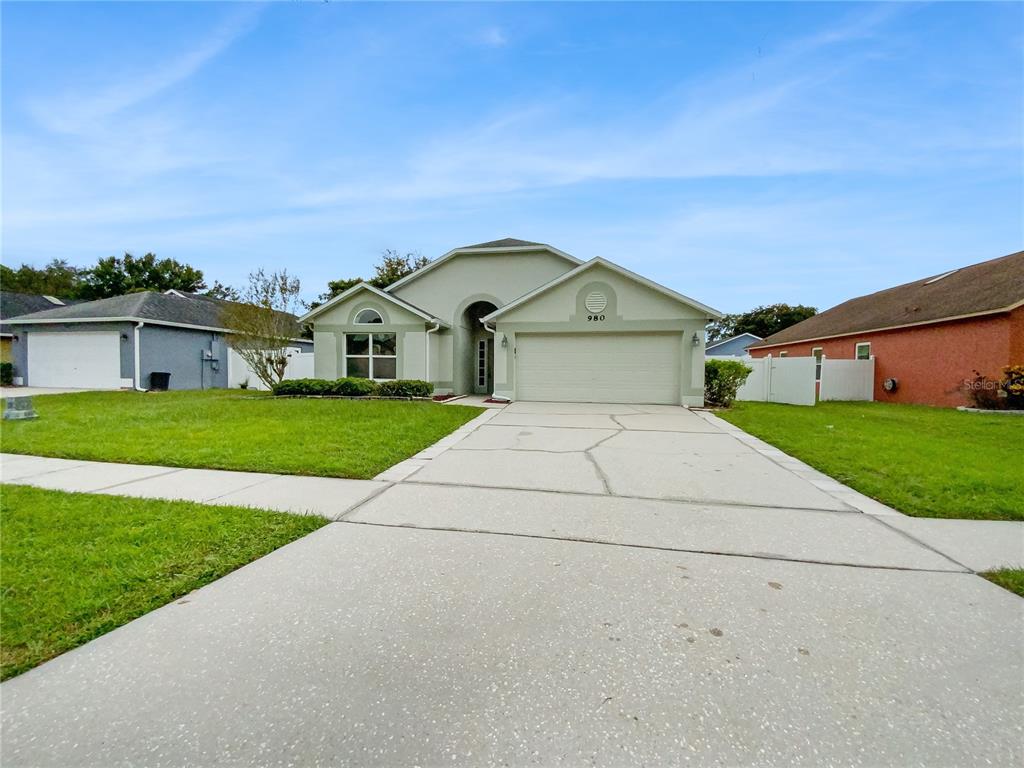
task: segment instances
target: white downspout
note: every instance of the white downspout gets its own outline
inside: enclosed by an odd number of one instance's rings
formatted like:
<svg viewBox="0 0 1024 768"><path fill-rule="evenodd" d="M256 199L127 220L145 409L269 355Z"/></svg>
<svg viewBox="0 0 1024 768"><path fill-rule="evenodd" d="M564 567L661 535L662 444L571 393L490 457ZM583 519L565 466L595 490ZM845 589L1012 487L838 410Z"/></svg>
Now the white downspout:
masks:
<svg viewBox="0 0 1024 768"><path fill-rule="evenodd" d="M140 343L140 329L144 326L144 322L140 321L135 325L134 332L134 390L142 392L148 391L141 386Z"/></svg>
<svg viewBox="0 0 1024 768"><path fill-rule="evenodd" d="M425 366L424 371L425 373L424 380L430 382L430 334L437 332L440 328L440 321L434 319L435 324L433 328L427 328L425 336Z"/></svg>

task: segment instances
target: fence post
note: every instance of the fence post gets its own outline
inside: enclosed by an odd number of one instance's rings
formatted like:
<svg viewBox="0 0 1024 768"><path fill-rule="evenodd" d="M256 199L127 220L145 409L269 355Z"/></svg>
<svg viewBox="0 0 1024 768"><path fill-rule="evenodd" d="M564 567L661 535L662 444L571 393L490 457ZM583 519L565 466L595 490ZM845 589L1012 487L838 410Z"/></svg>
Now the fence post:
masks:
<svg viewBox="0 0 1024 768"><path fill-rule="evenodd" d="M825 380L825 372L826 368L825 364L826 356L822 350L820 362L820 375L816 383L815 404L823 399L822 394L824 390Z"/></svg>

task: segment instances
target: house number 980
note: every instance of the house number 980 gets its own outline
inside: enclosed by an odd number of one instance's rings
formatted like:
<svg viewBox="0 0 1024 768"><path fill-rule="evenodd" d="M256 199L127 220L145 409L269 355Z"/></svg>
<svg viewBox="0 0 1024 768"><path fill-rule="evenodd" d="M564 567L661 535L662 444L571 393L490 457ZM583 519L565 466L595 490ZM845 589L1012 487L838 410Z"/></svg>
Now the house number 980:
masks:
<svg viewBox="0 0 1024 768"><path fill-rule="evenodd" d="M605 314L591 314L587 316L587 320L592 322L605 321Z"/></svg>

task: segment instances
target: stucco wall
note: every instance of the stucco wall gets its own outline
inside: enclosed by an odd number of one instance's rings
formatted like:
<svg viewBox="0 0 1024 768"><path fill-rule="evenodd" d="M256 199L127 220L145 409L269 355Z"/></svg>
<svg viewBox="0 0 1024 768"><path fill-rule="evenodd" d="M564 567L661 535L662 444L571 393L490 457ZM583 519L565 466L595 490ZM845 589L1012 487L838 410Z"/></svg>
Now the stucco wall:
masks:
<svg viewBox="0 0 1024 768"><path fill-rule="evenodd" d="M457 255L413 281L394 290L394 295L440 318L451 325L457 325L461 320L460 314L472 300L471 295L478 295L500 307L573 269L576 264L546 251L516 253L466 254Z"/></svg>
<svg viewBox="0 0 1024 768"><path fill-rule="evenodd" d="M681 385L680 402L686 405L703 405L704 346L706 315L702 310L682 304L678 301L601 265L597 265L500 317L496 325L495 348L495 394L515 399L515 360L517 335L527 333L613 333L636 332L677 332L682 346L680 380ZM592 320L594 314L585 307L586 297L594 292L600 292L606 297L607 305L597 316L604 319ZM691 340L696 333L699 344L694 346ZM507 338L507 345L502 347L502 337Z"/></svg>
<svg viewBox="0 0 1024 768"><path fill-rule="evenodd" d="M219 333L153 325L145 325L140 331L140 383L145 389L150 387L150 374L155 371L171 372L170 390L224 388L228 387L227 362L227 347L223 336ZM203 359L203 351L212 351L212 359Z"/></svg>
<svg viewBox="0 0 1024 768"><path fill-rule="evenodd" d="M749 350L753 357L776 356L784 350L791 356L809 356L813 347L822 347L826 357L837 359L854 359L856 343L871 342L871 355L876 358L874 390L874 400L884 402L913 403L940 406L959 406L967 402L960 388L965 379L973 378L975 369L992 378L999 378L1003 366L1024 363L1024 307L1010 313L869 334L855 334L833 339ZM899 380L899 389L893 393L886 392L881 384L889 377Z"/></svg>

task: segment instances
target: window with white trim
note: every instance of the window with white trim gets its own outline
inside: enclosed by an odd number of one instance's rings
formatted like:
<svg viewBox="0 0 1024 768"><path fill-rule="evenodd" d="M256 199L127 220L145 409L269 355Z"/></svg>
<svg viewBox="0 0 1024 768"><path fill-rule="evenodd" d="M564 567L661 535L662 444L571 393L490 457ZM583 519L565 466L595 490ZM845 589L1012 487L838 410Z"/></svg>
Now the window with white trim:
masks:
<svg viewBox="0 0 1024 768"><path fill-rule="evenodd" d="M816 362L815 369L815 381L820 383L821 379L823 352L823 348L819 347L813 347L810 354L815 358Z"/></svg>
<svg viewBox="0 0 1024 768"><path fill-rule="evenodd" d="M788 355L788 351L780 351L779 353L779 357L781 358L789 356Z"/></svg>
<svg viewBox="0 0 1024 768"><path fill-rule="evenodd" d="M871 346L870 342L862 342L855 345L855 358L858 360L868 360L871 356Z"/></svg>
<svg viewBox="0 0 1024 768"><path fill-rule="evenodd" d="M356 324L383 324L383 318L377 310L370 308L362 309L356 316L355 321Z"/></svg>
<svg viewBox="0 0 1024 768"><path fill-rule="evenodd" d="M385 379L395 379L397 375L397 335L393 333L347 333L345 337L346 376L380 380Z"/></svg>

